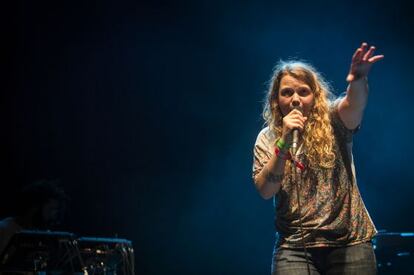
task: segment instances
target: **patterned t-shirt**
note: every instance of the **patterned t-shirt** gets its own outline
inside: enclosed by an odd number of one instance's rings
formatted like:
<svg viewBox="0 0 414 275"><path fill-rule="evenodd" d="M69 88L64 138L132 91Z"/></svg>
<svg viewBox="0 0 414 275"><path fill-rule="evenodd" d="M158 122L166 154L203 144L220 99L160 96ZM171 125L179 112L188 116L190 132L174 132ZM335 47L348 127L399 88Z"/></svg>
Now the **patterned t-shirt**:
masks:
<svg viewBox="0 0 414 275"><path fill-rule="evenodd" d="M353 131L347 129L341 120L336 105L330 108L331 124L334 130L335 142L334 147L336 158L334 168L316 170L306 169L299 174L301 213L304 238L307 247L330 247L352 245L371 240L377 232L375 227L362 200L356 181L352 152L352 139ZM279 192L274 196L275 208L275 224L278 235L278 245L287 248L299 248L303 246L300 232L298 202L293 172L293 165L289 165L290 173L286 171ZM268 126L259 133L254 147L253 178L256 183L256 177L272 156L274 152L276 137ZM303 149L298 148L298 158L303 161Z"/></svg>

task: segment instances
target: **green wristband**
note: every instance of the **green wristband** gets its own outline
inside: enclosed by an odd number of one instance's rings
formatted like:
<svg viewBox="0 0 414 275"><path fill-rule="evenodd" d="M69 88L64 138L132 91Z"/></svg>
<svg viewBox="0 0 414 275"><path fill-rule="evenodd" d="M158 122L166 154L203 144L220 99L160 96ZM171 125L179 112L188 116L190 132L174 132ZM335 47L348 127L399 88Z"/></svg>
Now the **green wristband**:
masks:
<svg viewBox="0 0 414 275"><path fill-rule="evenodd" d="M289 147L283 140L279 139L276 141L276 145L280 150L284 150L289 148Z"/></svg>

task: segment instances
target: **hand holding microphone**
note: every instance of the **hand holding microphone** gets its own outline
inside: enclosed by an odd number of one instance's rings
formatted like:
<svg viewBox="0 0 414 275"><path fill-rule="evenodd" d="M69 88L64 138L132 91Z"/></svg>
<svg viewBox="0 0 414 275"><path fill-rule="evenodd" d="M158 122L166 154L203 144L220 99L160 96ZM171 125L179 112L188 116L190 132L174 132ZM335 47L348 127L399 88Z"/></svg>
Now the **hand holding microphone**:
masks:
<svg viewBox="0 0 414 275"><path fill-rule="evenodd" d="M299 133L304 130L304 125L308 117L304 117L302 113L302 108L299 106L295 106L283 119L282 139L288 144L290 144L292 149L292 153L295 154L297 149L299 137Z"/></svg>

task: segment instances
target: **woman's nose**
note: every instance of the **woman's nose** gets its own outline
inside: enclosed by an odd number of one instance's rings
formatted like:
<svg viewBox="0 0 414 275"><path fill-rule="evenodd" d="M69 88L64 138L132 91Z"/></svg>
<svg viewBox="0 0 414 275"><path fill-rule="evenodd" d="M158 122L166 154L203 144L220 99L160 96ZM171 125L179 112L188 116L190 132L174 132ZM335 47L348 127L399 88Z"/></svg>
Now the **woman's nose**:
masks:
<svg viewBox="0 0 414 275"><path fill-rule="evenodd" d="M299 97L295 92L292 97L292 102L291 100L292 107L296 107L300 106L300 102L301 104Z"/></svg>

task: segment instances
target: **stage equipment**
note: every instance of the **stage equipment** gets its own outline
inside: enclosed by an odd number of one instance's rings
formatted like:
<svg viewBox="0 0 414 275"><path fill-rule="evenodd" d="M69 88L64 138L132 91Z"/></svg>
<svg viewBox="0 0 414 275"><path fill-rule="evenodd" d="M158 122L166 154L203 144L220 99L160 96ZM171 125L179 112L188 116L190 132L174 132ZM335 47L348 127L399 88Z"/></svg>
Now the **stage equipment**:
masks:
<svg viewBox="0 0 414 275"><path fill-rule="evenodd" d="M47 271L51 272L55 271L66 270L73 273L80 268L82 263L76 242L75 234L64 232L34 231L25 230L14 235L1 256L0 261L0 269L2 273L13 272L36 272Z"/></svg>
<svg viewBox="0 0 414 275"><path fill-rule="evenodd" d="M134 254L131 241L125 240L126 239L83 237L78 239L78 245L84 265L89 274L134 274Z"/></svg>
<svg viewBox="0 0 414 275"><path fill-rule="evenodd" d="M382 275L391 274L393 275L398 274L409 274L412 269L412 264L414 261L414 232L387 232L384 230L379 232L373 241L373 245L376 256L379 275L384 274Z"/></svg>
<svg viewBox="0 0 414 275"><path fill-rule="evenodd" d="M125 239L109 238L82 237L78 238L74 234L66 232L36 231L23 231L14 235L4 251L0 258L0 274L7 274L29 272L36 274L78 274L89 275L93 274L112 275L134 275L134 254L131 241Z"/></svg>

